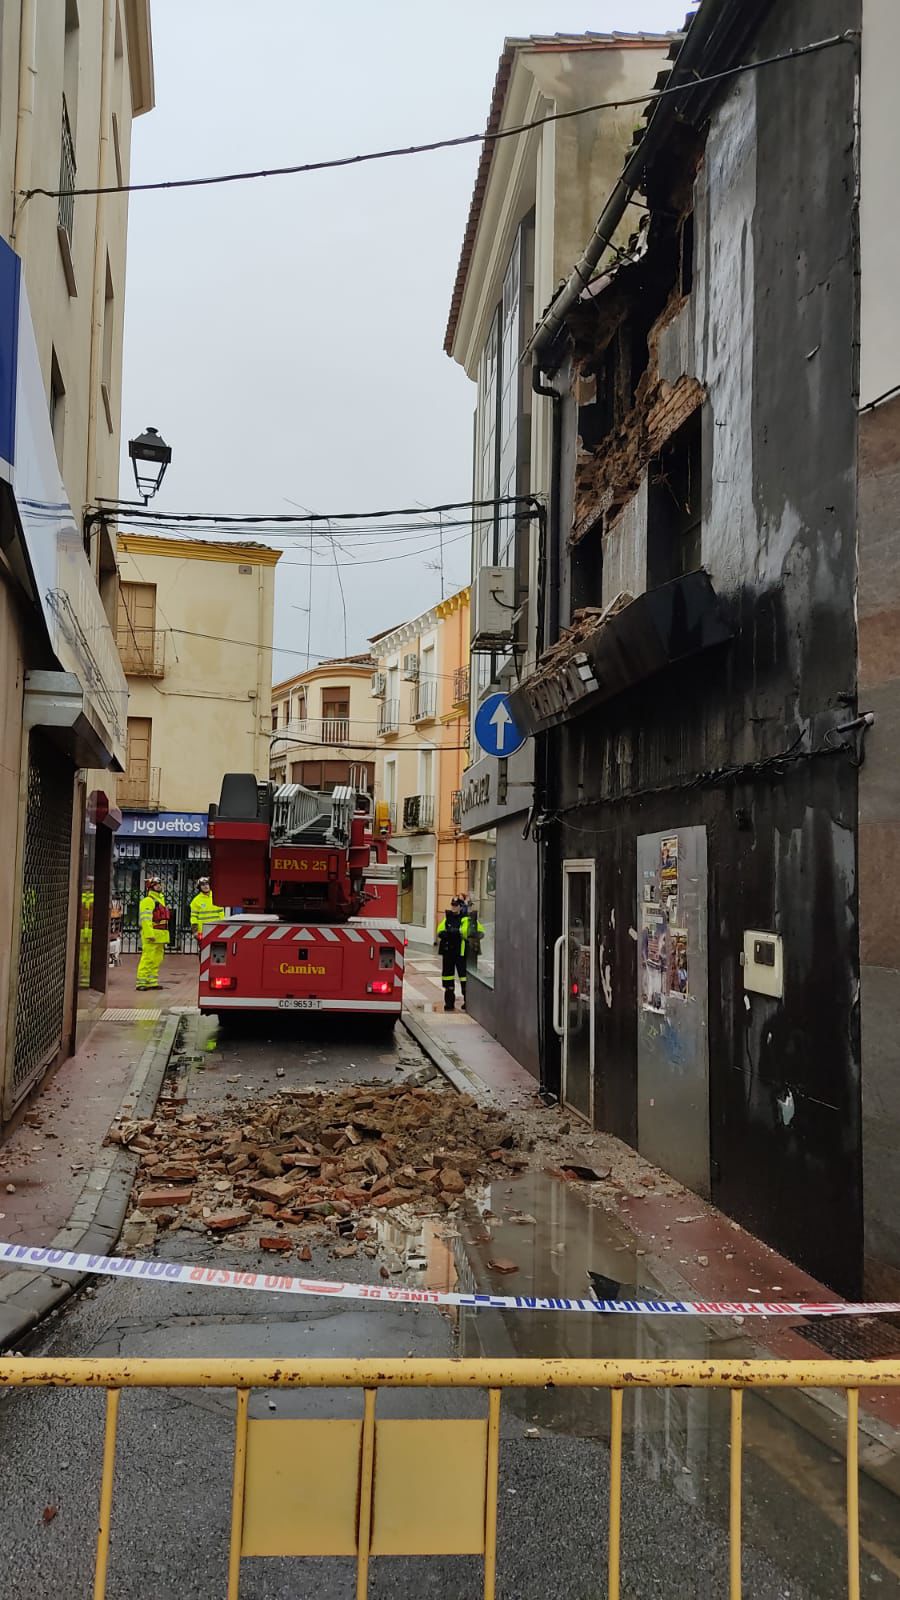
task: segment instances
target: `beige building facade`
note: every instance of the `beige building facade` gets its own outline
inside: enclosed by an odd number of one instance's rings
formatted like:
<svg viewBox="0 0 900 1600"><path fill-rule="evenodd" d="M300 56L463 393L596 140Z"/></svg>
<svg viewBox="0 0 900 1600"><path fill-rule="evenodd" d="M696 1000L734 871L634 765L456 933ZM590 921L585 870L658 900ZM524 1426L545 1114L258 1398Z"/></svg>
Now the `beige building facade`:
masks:
<svg viewBox="0 0 900 1600"><path fill-rule="evenodd" d="M174 950L192 950L188 910L198 876L208 869L207 820L209 804L218 802L223 774L238 771L266 775L269 757L275 568L281 553L261 545L191 540L129 533L119 535L116 638L128 682L127 758L118 789L123 821L116 837L115 897L123 907L125 953L137 950L137 910L142 882L150 870L160 877L174 917Z"/></svg>
<svg viewBox="0 0 900 1600"><path fill-rule="evenodd" d="M0 808L9 845L0 864L0 1123L6 1123L102 1008L106 978L116 773L125 764L127 688L115 647L116 561L112 541L87 514L99 497L117 494L128 197L72 193L128 181L132 120L153 107L154 77L148 0L6 0L0 8L0 467Z"/></svg>
<svg viewBox="0 0 900 1600"><path fill-rule="evenodd" d="M272 687L270 775L275 782L298 782L318 791L330 791L335 785L350 783L364 775L367 790L374 793L375 763L376 707L371 695L371 679L377 663L367 654L326 661Z"/></svg>
<svg viewBox="0 0 900 1600"><path fill-rule="evenodd" d="M469 588L465 588L422 614L370 640L376 665L370 689L377 712L376 800L387 809L393 831L392 848L405 858L400 916L411 939L431 943L437 923L451 897L468 887L468 840L459 828L461 775L468 759L469 639Z"/></svg>

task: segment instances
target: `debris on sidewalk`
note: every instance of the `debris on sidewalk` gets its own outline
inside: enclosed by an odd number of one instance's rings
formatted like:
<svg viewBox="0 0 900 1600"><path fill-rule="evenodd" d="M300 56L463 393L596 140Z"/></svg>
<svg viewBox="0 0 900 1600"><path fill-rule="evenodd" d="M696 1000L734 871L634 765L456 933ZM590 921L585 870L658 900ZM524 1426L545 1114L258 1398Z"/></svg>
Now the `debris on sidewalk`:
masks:
<svg viewBox="0 0 900 1600"><path fill-rule="evenodd" d="M522 1136L501 1110L484 1108L466 1096L426 1088L376 1083L353 1085L335 1092L285 1091L255 1102L237 1101L215 1115L186 1110L183 1105L162 1103L155 1119L115 1124L108 1137L139 1155L140 1173L126 1238L129 1245L153 1241L156 1229L179 1225L225 1237L258 1222L265 1236L255 1241L266 1250L289 1249L301 1240L294 1229L311 1227L345 1237L334 1253L349 1259L370 1236L357 1222L404 1207L441 1213L452 1210L479 1184L512 1176L529 1163L517 1148Z"/></svg>

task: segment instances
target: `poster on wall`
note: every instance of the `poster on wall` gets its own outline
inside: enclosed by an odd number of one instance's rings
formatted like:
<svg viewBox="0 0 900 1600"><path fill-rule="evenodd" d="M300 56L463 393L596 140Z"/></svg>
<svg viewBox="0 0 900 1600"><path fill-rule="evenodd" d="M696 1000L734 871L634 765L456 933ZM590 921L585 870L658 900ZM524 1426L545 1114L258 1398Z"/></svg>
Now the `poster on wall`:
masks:
<svg viewBox="0 0 900 1600"><path fill-rule="evenodd" d="M660 841L659 889L660 903L670 919L675 915L678 898L678 836L669 836Z"/></svg>
<svg viewBox="0 0 900 1600"><path fill-rule="evenodd" d="M668 994L674 996L687 999L688 993L688 931L669 927L668 932Z"/></svg>
<svg viewBox="0 0 900 1600"><path fill-rule="evenodd" d="M641 986L641 1003L644 1010L659 1013L665 1012L665 993L669 975L668 956L668 933L666 916L660 904L646 902L642 908L642 922L640 948Z"/></svg>

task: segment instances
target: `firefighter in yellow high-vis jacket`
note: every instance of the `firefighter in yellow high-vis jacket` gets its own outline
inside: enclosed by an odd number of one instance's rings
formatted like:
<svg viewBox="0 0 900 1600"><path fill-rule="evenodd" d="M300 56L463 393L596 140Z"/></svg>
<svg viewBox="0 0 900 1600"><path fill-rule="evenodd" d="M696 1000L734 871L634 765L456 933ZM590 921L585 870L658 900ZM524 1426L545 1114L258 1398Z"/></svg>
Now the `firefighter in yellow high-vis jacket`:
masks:
<svg viewBox="0 0 900 1600"><path fill-rule="evenodd" d="M165 948L170 942L169 925L171 914L166 905L159 877L149 875L145 882L145 893L140 902L139 910L141 945L141 956L137 971L136 986L138 990L160 989L159 972Z"/></svg>

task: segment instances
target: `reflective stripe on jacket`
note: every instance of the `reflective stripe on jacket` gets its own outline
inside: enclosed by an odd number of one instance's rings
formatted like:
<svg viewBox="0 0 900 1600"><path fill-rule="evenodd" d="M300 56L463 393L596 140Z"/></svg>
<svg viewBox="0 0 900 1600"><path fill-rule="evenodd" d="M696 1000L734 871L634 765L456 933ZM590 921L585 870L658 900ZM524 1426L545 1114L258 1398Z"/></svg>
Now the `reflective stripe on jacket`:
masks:
<svg viewBox="0 0 900 1600"><path fill-rule="evenodd" d="M190 902L190 917L192 929L198 929L202 933L207 925L224 920L224 909L214 903L211 893L198 891Z"/></svg>
<svg viewBox="0 0 900 1600"><path fill-rule="evenodd" d="M170 938L168 927L155 927L153 919L154 909L158 906L165 906L165 898L160 892L152 891L144 896L140 901L139 910L140 928L142 944L159 944L168 945Z"/></svg>

